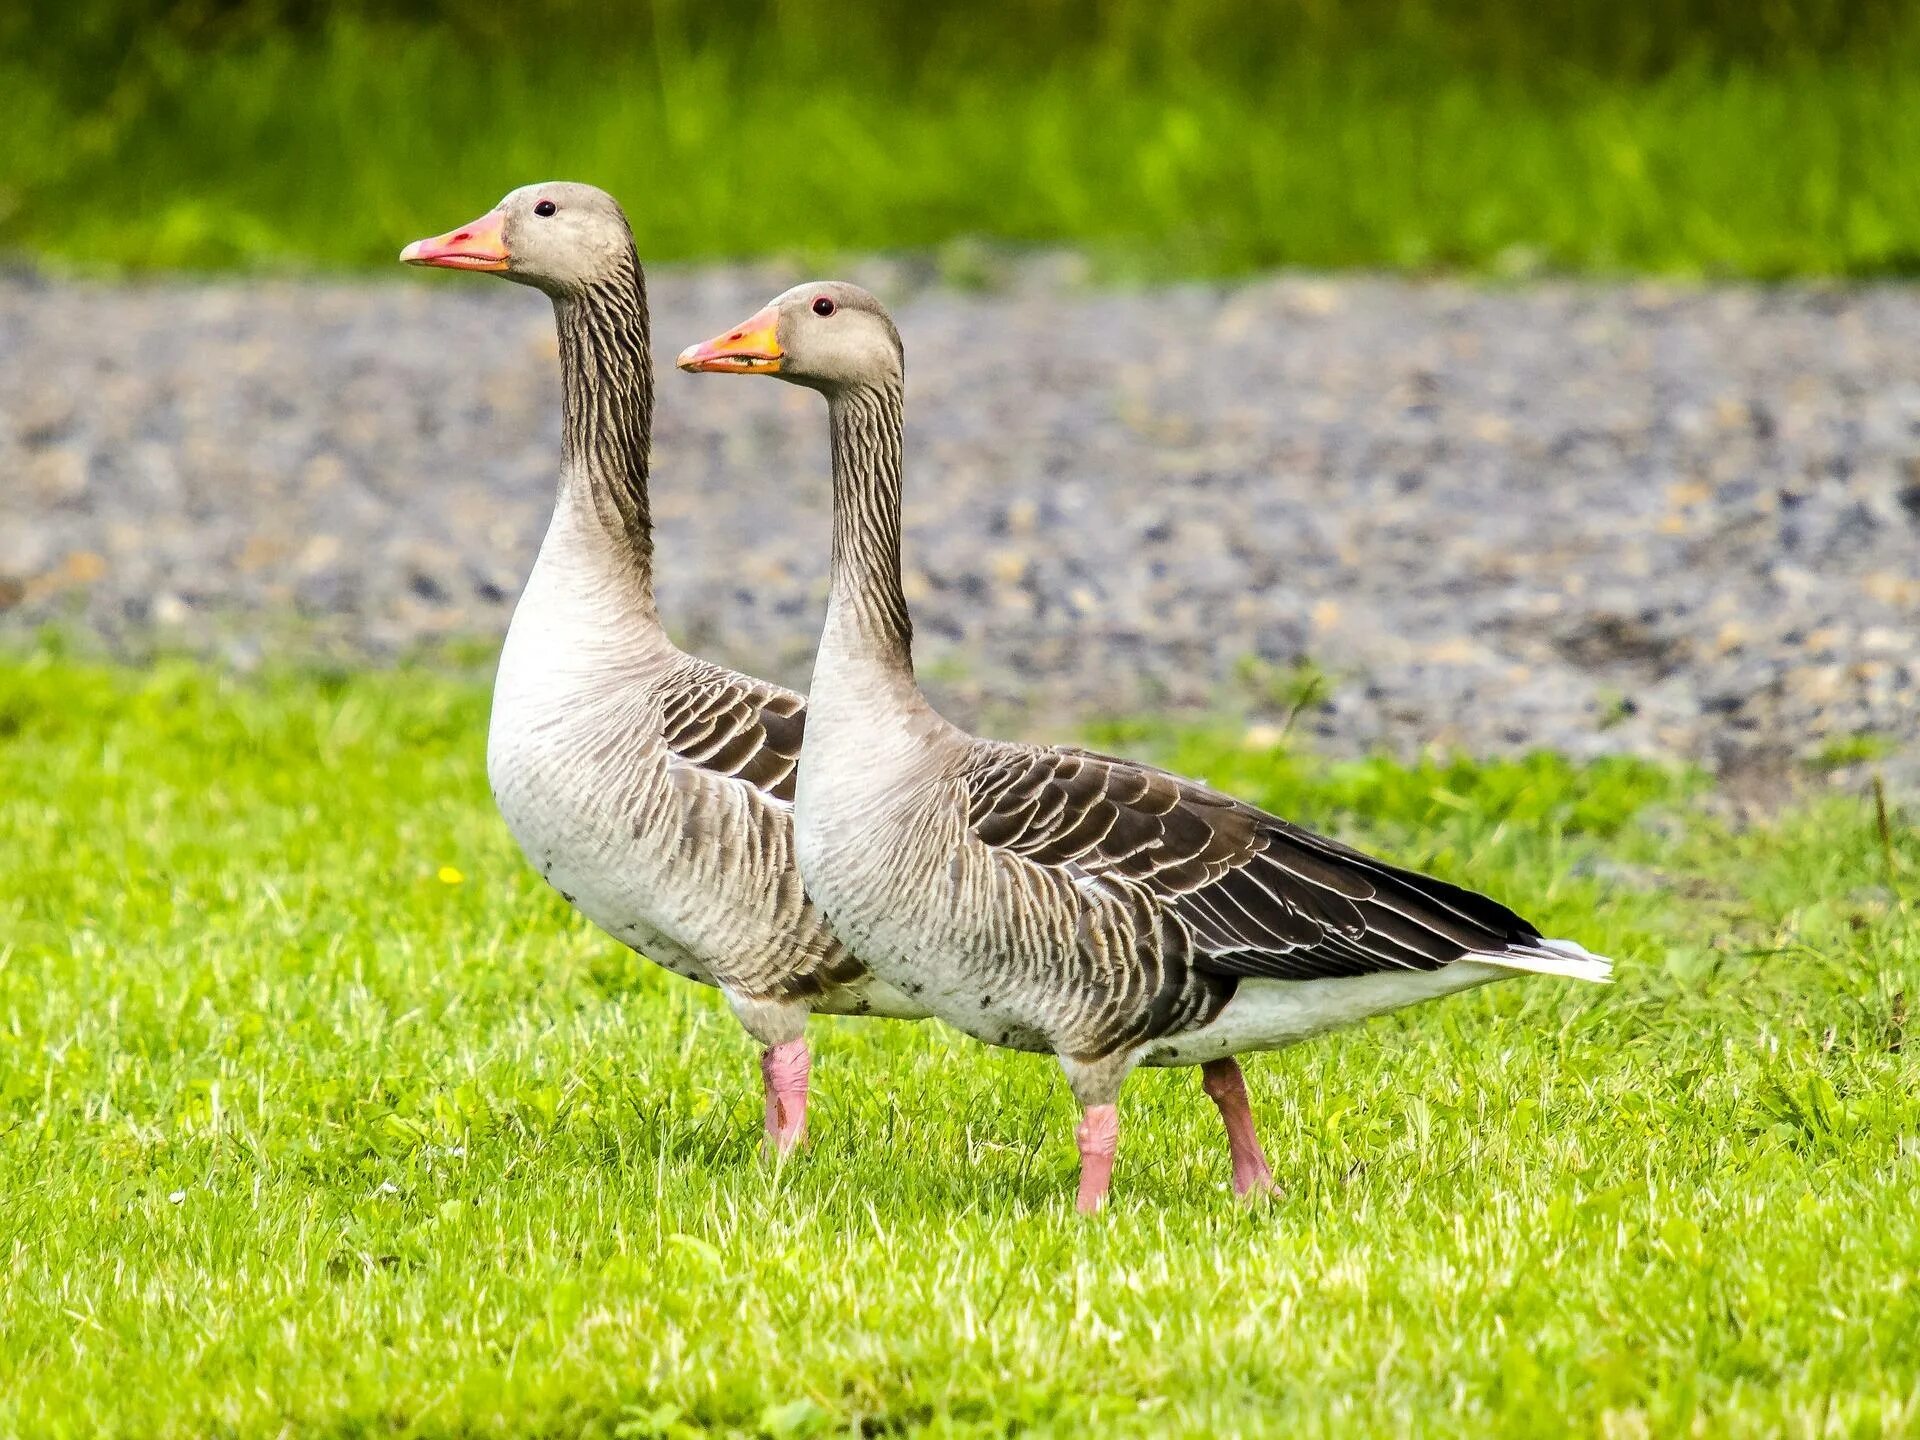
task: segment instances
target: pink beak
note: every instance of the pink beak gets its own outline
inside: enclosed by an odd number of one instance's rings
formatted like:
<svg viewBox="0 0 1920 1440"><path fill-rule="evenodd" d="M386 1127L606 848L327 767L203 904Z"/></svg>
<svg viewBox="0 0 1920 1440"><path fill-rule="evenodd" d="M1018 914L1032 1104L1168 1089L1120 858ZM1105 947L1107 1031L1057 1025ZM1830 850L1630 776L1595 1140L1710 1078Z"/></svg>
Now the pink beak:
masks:
<svg viewBox="0 0 1920 1440"><path fill-rule="evenodd" d="M398 257L405 263L446 268L482 271L502 271L507 269L510 257L504 238L505 213L495 210L464 226L440 236L415 241L404 248Z"/></svg>

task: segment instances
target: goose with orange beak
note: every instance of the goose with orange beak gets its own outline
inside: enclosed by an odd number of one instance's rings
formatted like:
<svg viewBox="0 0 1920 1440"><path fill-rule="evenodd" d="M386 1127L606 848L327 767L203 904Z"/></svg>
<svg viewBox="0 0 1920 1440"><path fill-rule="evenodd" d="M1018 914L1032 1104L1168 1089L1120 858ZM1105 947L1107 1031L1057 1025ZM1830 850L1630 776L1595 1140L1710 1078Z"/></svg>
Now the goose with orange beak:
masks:
<svg viewBox="0 0 1920 1440"><path fill-rule="evenodd" d="M677 361L679 368L692 372L743 373L773 374L780 372L783 355L778 340L778 315L769 307L757 313L735 330L683 350Z"/></svg>
<svg viewBox="0 0 1920 1440"><path fill-rule="evenodd" d="M1499 901L1376 858L1195 782L1140 763L1077 749L973 737L935 712L913 676L911 624L900 573L905 353L891 317L871 293L842 282L796 286L739 328L682 352L686 370L772 374L825 395L833 472L829 594L794 802L799 870L836 932L881 978L958 1028L995 1045L1056 1055L1081 1109L1079 1207L1088 1212L1105 1202L1116 1158L1120 1086L1136 1066L1196 1066L1225 1123L1234 1191L1254 1195L1272 1186L1236 1054L1284 1047L1341 1025L1524 972L1604 982L1611 963L1570 941L1552 939Z"/></svg>
<svg viewBox="0 0 1920 1440"><path fill-rule="evenodd" d="M562 373L562 439L555 509L501 652L488 740L488 774L498 807L529 861L564 898L615 939L674 971L718 988L761 1050L767 1144L785 1154L805 1137L811 1059L803 1030L812 1012L919 1017L925 1009L875 979L830 930L806 893L793 858L792 797L807 709L802 695L682 652L663 629L655 603L649 491L653 384L645 281L626 217L612 197L588 185L553 182L516 189L479 220L401 251L411 265L490 272L546 292L554 305Z"/></svg>

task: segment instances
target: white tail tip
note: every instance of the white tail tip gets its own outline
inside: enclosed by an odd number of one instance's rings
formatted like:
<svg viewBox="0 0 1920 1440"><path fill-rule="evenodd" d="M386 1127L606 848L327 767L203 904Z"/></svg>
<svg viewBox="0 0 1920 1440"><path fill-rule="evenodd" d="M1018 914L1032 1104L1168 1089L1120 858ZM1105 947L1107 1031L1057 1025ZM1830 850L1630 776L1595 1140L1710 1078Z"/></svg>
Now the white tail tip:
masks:
<svg viewBox="0 0 1920 1440"><path fill-rule="evenodd" d="M1595 983L1611 983L1613 962L1606 957L1595 955L1576 942L1566 940L1544 939L1535 944L1496 952L1473 952L1474 959L1520 972L1557 976Z"/></svg>

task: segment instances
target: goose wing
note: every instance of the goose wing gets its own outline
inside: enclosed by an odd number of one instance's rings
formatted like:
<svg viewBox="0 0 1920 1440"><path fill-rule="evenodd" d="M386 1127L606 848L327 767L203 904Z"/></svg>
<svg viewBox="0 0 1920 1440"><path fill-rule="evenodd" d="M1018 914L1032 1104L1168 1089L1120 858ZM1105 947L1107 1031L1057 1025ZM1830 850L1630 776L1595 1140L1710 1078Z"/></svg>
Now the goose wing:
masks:
<svg viewBox="0 0 1920 1440"><path fill-rule="evenodd" d="M712 775L743 781L773 799L791 805L805 722L805 697L774 685L716 667L701 666L695 674L681 677L664 702L662 726L665 743L677 760Z"/></svg>
<svg viewBox="0 0 1920 1440"><path fill-rule="evenodd" d="M1143 892L1180 931L1189 966L1206 975L1298 980L1358 975L1395 969L1433 970L1467 955L1511 967L1604 979L1604 964L1569 942L1549 941L1517 913L1483 895L1382 861L1194 782L1154 768L1077 749L1004 746L968 775L969 828L979 842L1084 884Z"/></svg>
<svg viewBox="0 0 1920 1440"><path fill-rule="evenodd" d="M759 913L774 926L771 949L728 955L724 986L751 995L793 999L820 994L862 978L865 968L835 937L808 898L794 861L791 810L806 713L805 697L778 686L697 659L688 663L662 688L660 732L671 756L666 777L677 794L679 833L678 863L703 878L715 907L772 907Z"/></svg>

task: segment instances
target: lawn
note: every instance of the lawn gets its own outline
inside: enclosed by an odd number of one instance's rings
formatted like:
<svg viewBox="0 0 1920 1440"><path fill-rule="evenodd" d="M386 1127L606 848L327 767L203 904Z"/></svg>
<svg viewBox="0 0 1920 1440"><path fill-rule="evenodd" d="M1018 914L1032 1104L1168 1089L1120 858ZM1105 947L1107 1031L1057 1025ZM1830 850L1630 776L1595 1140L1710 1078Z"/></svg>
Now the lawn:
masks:
<svg viewBox="0 0 1920 1440"><path fill-rule="evenodd" d="M1547 927L1619 957L1609 990L1522 979L1249 1063L1253 1104L1285 1193L1251 1210L1231 1199L1218 1124L1190 1073L1142 1073L1128 1087L1115 1207L1090 1222L1072 1214L1071 1107L1052 1067L923 1027L816 1021L816 1123L811 1151L779 1169L760 1159L754 1054L716 998L617 950L533 880L491 810L482 769L485 684L428 669L236 679L176 662L141 671L100 668L39 652L0 665L0 1435L609 1436L888 1434L1884 1434L1920 1427L1920 1068L1906 1039L1920 984L1920 844L1909 818L1840 797L1751 830L1717 823L1699 781L1640 765L1339 763L1245 744L1242 727L1109 726L1096 733L1296 816L1509 896Z"/></svg>
<svg viewBox="0 0 1920 1440"><path fill-rule="evenodd" d="M154 0L28 0L0 21L0 78L8 140L0 148L0 251L79 266L279 269L387 267L404 241L463 222L519 183L569 177L605 184L625 201L649 261L774 254L815 269L850 251L933 250L952 279L992 278L992 242L1075 245L1111 274L1220 274L1280 265L1750 276L1908 274L1920 263L1920 22L1899 0L1564 0L1376 0L1282 5L1270 0L927 0L902 8L817 0L701 6L666 0L635 8L542 0L486 12L437 0L164 4Z"/></svg>

